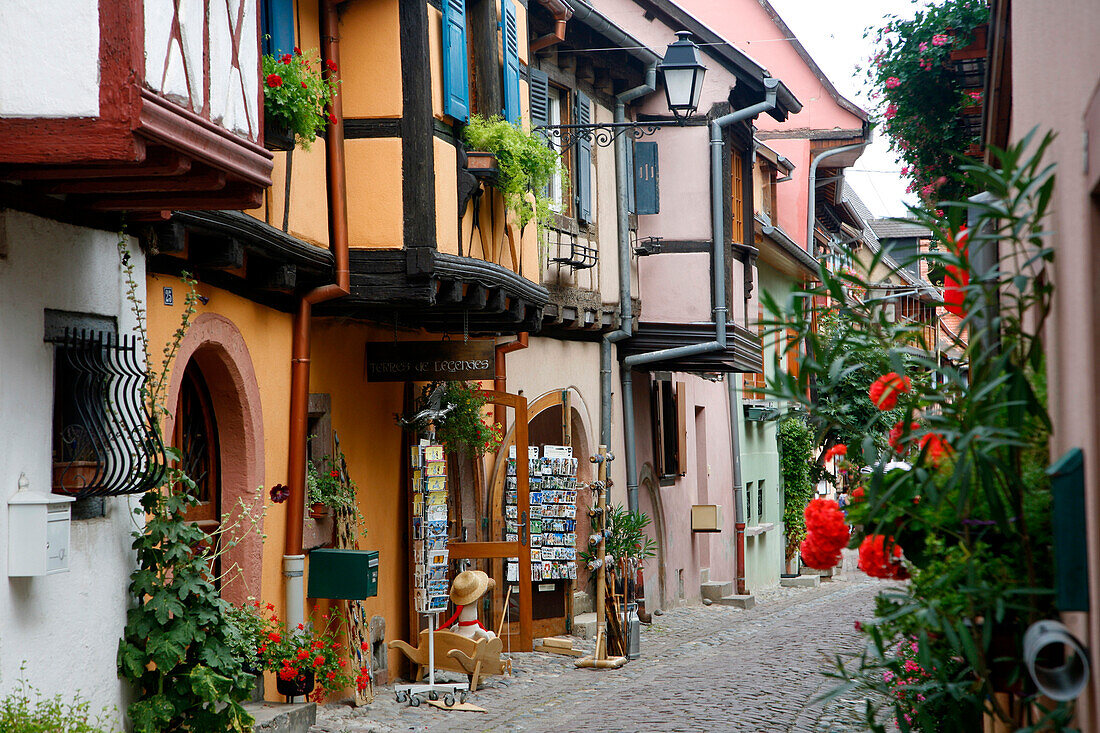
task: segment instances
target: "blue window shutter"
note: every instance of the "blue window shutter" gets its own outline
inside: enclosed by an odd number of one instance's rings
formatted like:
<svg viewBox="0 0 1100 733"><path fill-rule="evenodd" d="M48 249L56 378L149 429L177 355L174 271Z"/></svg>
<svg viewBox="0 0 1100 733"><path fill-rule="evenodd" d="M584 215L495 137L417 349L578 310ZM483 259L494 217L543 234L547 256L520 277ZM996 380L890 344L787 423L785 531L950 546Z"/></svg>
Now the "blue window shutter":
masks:
<svg viewBox="0 0 1100 733"><path fill-rule="evenodd" d="M287 53L292 53L295 43L294 14L293 0L261 0L261 33L263 40L262 48L263 52L277 57Z"/></svg>
<svg viewBox="0 0 1100 733"><path fill-rule="evenodd" d="M465 0L443 0L443 67L444 89L444 112L459 121L466 122L469 117L469 91L467 61L466 21Z"/></svg>
<svg viewBox="0 0 1100 733"><path fill-rule="evenodd" d="M627 163L626 167L627 173L627 210L631 213L636 213L635 180L635 168L634 141L628 138L625 145Z"/></svg>
<svg viewBox="0 0 1100 733"><path fill-rule="evenodd" d="M528 71L529 93L529 112L532 128L549 124L549 94L548 75L540 70L529 67Z"/></svg>
<svg viewBox="0 0 1100 733"><path fill-rule="evenodd" d="M635 205L634 214L658 214L659 208L658 144L654 142L635 142L634 147L633 175L634 181Z"/></svg>
<svg viewBox="0 0 1100 733"><path fill-rule="evenodd" d="M587 223L591 221L591 140L586 136L581 136L576 145L576 218L581 222ZM591 110L589 98L579 90L576 94L576 123L583 125L591 124Z"/></svg>
<svg viewBox="0 0 1100 733"><path fill-rule="evenodd" d="M503 43L504 114L506 120L513 123L518 123L521 111L519 87L520 77L518 49L518 36L515 4L513 0L501 0L501 31Z"/></svg>

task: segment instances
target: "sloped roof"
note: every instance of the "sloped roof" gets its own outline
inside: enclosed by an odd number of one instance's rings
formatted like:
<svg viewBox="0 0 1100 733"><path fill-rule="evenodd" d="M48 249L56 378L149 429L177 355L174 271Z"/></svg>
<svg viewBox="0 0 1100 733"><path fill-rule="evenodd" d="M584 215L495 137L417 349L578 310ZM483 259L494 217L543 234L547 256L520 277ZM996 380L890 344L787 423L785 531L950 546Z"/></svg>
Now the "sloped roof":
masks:
<svg viewBox="0 0 1100 733"><path fill-rule="evenodd" d="M843 199L866 224L863 229L863 240L873 254L877 254L881 251L882 245L879 237L870 223L875 220L870 211L846 181L843 185ZM888 254L883 253L882 262L901 277L907 284L925 291L928 294L936 294L936 290L931 284L914 274L906 268L902 267Z"/></svg>
<svg viewBox="0 0 1100 733"><path fill-rule="evenodd" d="M879 239L896 238L918 238L923 239L932 237L931 230L914 222L907 222L884 218L868 219L867 223Z"/></svg>

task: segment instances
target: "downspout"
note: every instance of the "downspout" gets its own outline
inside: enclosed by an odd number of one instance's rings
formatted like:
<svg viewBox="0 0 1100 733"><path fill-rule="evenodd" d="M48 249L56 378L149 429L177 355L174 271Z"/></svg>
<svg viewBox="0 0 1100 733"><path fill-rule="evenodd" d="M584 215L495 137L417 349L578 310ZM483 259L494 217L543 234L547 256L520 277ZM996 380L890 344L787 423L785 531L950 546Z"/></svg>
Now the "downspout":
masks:
<svg viewBox="0 0 1100 733"><path fill-rule="evenodd" d="M529 44L529 53L533 54L539 51L564 41L565 37L567 22L573 15L573 9L562 0L538 0L540 4L552 13L554 18L554 30L550 33L539 38Z"/></svg>
<svg viewBox="0 0 1100 733"><path fill-rule="evenodd" d="M715 338L711 341L629 356L623 360L624 404L624 415L633 415L633 394L625 388L631 381L629 372L633 366L724 350L727 342L726 273L724 258L724 220L722 163L723 159L723 128L775 108L778 80L770 77L764 79L765 100L710 121L712 245L711 249L712 283L712 301L715 325ZM629 511L639 511L638 488L633 422L625 424L625 441L628 505Z"/></svg>
<svg viewBox="0 0 1100 733"><path fill-rule="evenodd" d="M293 324L290 400L290 416L287 487L291 490L287 502L283 565L285 581L286 627L291 630L304 621L304 607L305 603L303 537L310 360L311 310L314 304L350 294L347 201L342 108L341 95L336 95L329 106L337 123L330 122L326 129L326 168L330 248L333 254L335 283L320 286L300 297ZM339 67L338 19L335 0L320 0L320 14L322 67L330 60Z"/></svg>
<svg viewBox="0 0 1100 733"><path fill-rule="evenodd" d="M632 335L633 319L631 284L631 258L627 188L630 184L631 177L627 167L627 140L625 135L620 135L615 142L616 182L616 209L618 242L619 328L602 336L600 352L600 443L610 448L612 444L612 420L613 364L612 345ZM644 83L615 96L614 123L626 122L626 104L655 91L656 87L656 71L659 60L654 53L646 68ZM632 442L634 431L632 385L629 370L624 370L622 383L624 418L624 439ZM627 449L627 476L632 469L633 453Z"/></svg>
<svg viewBox="0 0 1100 733"><path fill-rule="evenodd" d="M501 392L506 392L506 354L519 350L528 348L529 332L520 332L514 340L495 346L495 366L494 391ZM507 416L507 406L498 404L494 406L494 421L502 426L506 424Z"/></svg>
<svg viewBox="0 0 1100 733"><path fill-rule="evenodd" d="M817 168L822 160L836 155L865 147L866 143L861 142L826 150L818 154L811 162L808 175L809 183L807 220L807 252L814 255L814 229L816 198L816 183Z"/></svg>

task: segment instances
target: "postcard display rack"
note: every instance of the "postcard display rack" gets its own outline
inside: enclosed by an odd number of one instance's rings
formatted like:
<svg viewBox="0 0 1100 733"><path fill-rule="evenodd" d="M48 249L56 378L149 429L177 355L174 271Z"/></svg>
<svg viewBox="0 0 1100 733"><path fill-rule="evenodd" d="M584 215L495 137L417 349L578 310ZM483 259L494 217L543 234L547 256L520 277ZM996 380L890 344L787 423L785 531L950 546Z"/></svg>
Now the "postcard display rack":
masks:
<svg viewBox="0 0 1100 733"><path fill-rule="evenodd" d="M420 695L425 695L432 700L437 700L441 692L451 705L457 692L465 700L468 683L436 683L434 666L435 656L434 636L439 614L446 611L449 603L449 582L447 462L443 446L430 444L422 439L420 444L411 448L411 466L413 561L415 606L418 613L427 617L429 637L428 682L422 685L418 679L414 684L395 685L397 700L415 706L420 704Z"/></svg>
<svg viewBox="0 0 1100 733"><path fill-rule="evenodd" d="M576 533L577 491L576 482L578 463L572 454L572 446L545 445L542 451L536 446L529 447L530 503L530 515L531 581L575 580L577 576ZM504 495L505 541L516 541L519 530L517 483L514 446L509 455ZM518 562L507 562L506 582L519 582Z"/></svg>

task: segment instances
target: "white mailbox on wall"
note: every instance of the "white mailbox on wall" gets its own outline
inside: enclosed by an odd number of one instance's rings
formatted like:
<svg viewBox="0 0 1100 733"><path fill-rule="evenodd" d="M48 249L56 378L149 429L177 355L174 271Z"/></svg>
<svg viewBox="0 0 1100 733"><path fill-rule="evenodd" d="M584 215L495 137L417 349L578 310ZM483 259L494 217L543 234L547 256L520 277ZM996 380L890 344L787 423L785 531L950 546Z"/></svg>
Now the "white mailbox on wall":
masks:
<svg viewBox="0 0 1100 733"><path fill-rule="evenodd" d="M70 550L70 504L75 500L70 497L30 490L25 474L21 474L18 484L18 490L8 501L9 577L39 576L69 571Z"/></svg>

